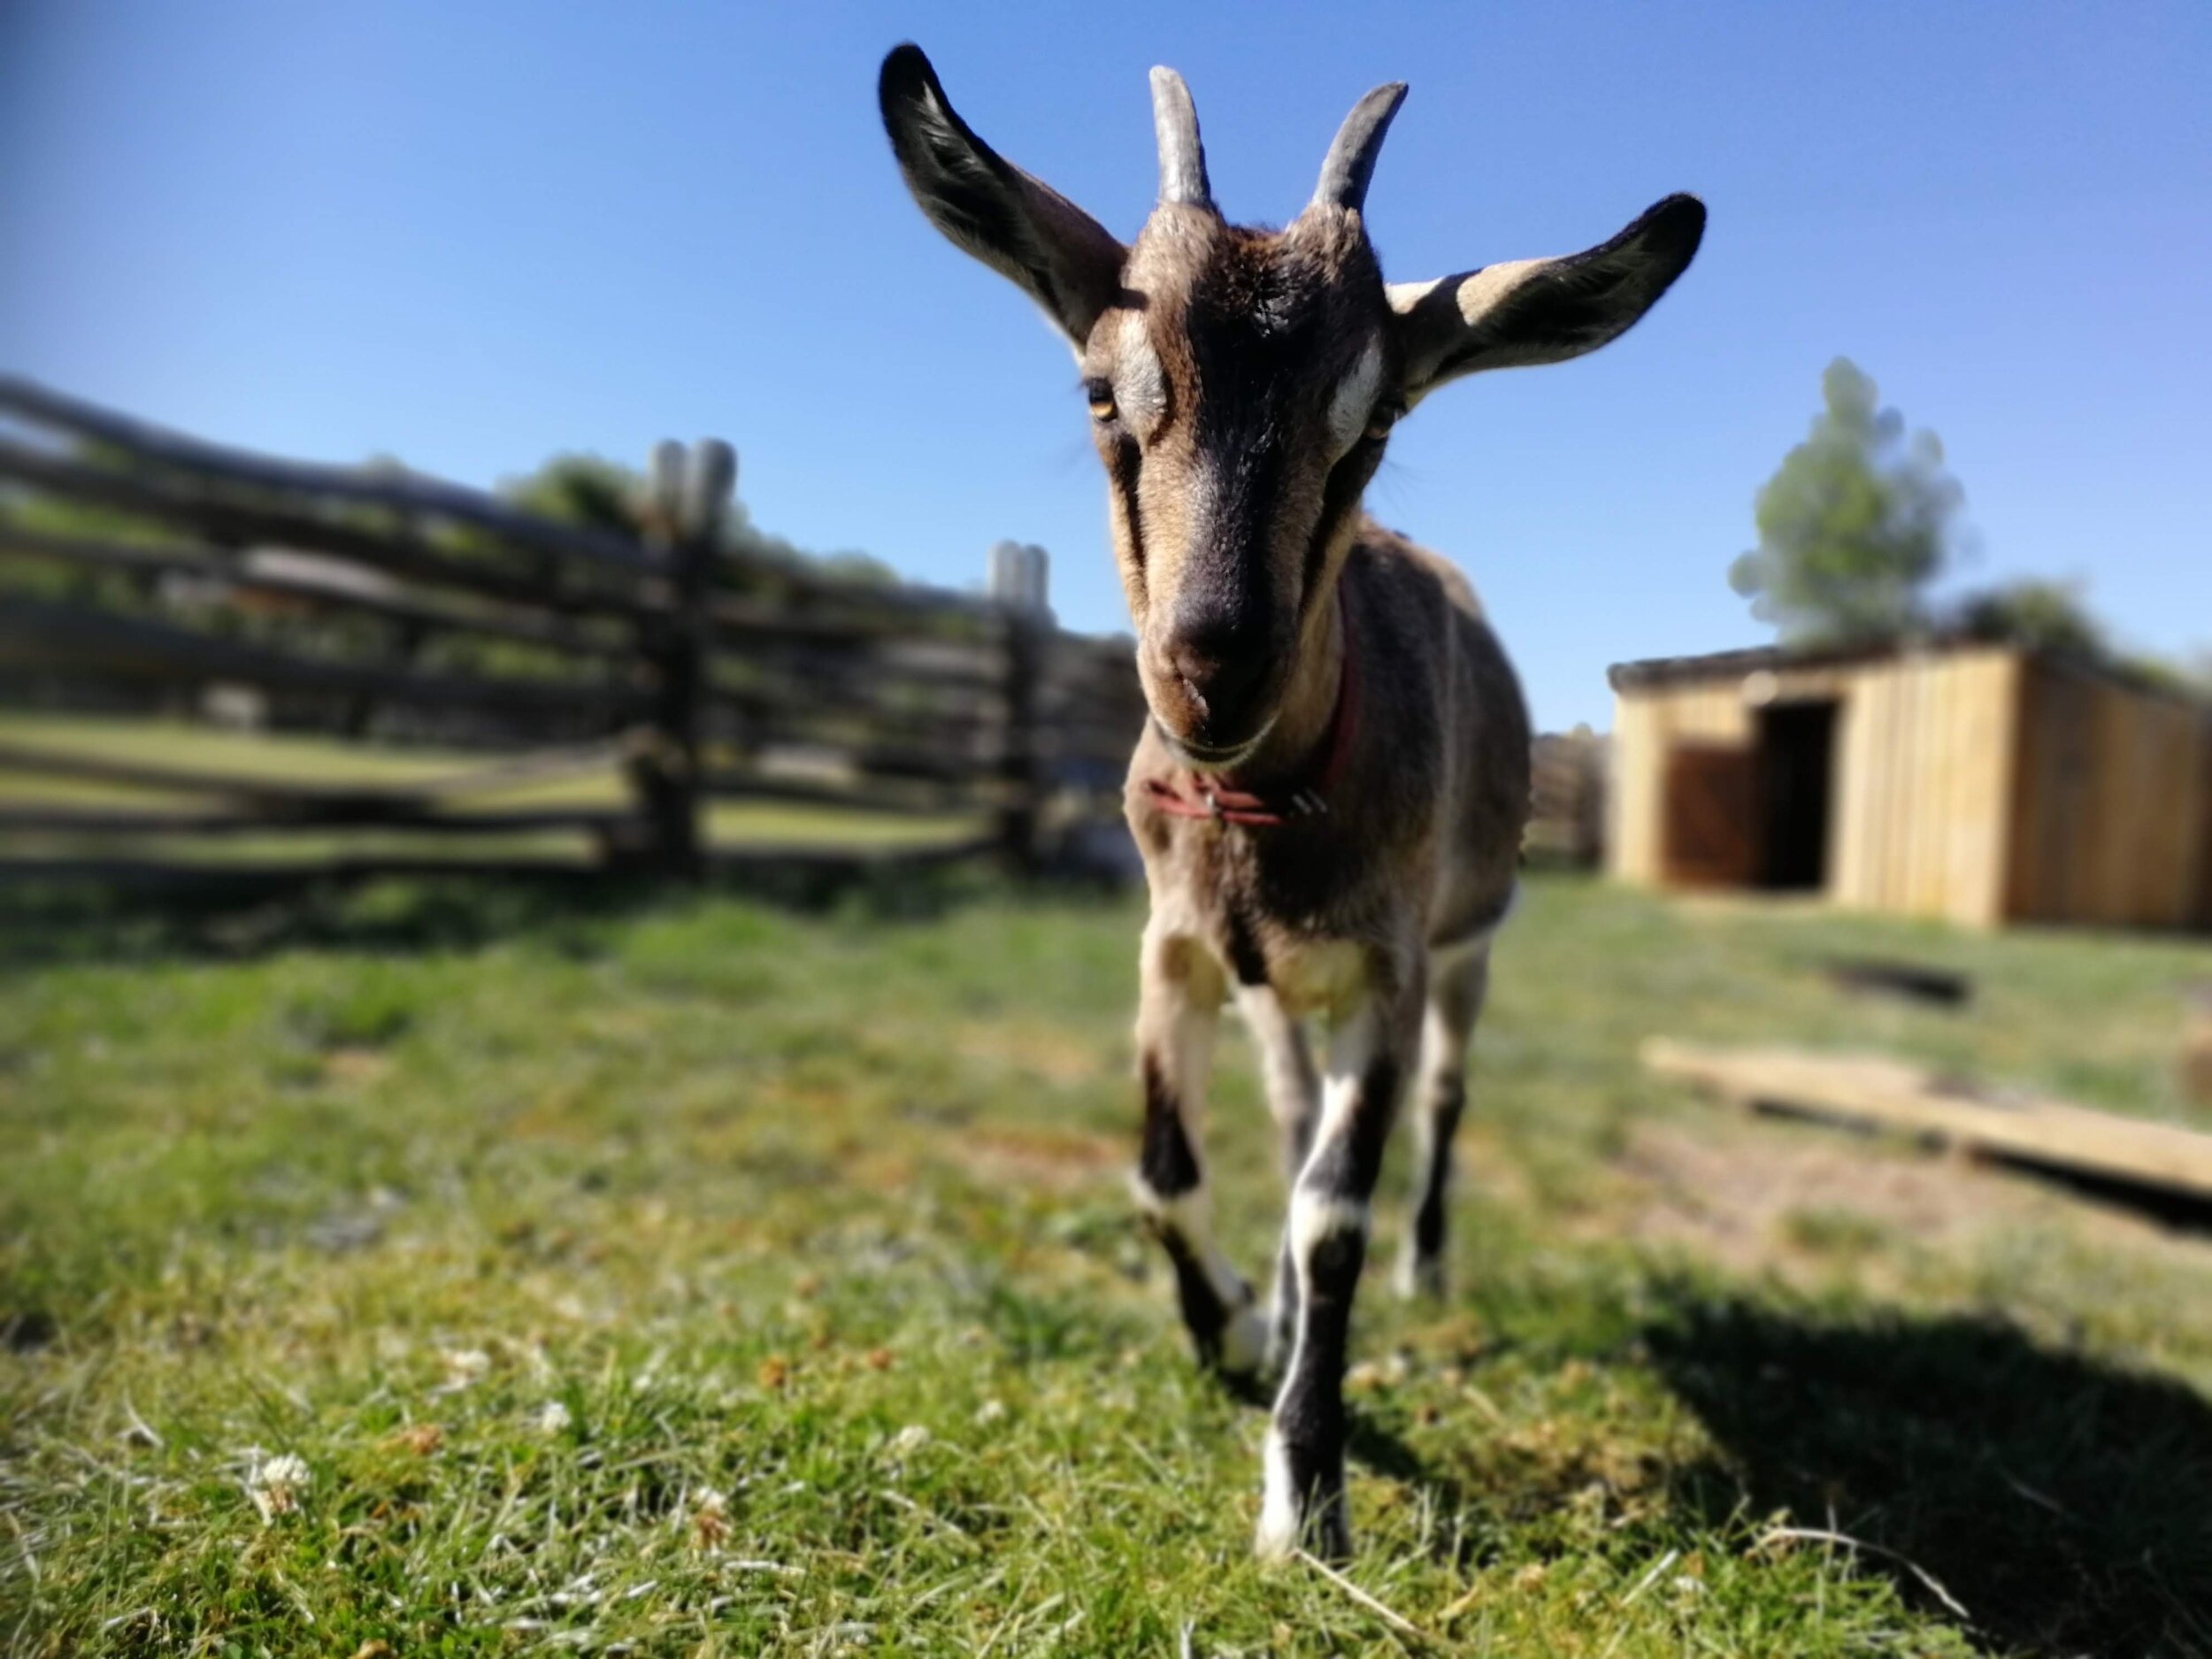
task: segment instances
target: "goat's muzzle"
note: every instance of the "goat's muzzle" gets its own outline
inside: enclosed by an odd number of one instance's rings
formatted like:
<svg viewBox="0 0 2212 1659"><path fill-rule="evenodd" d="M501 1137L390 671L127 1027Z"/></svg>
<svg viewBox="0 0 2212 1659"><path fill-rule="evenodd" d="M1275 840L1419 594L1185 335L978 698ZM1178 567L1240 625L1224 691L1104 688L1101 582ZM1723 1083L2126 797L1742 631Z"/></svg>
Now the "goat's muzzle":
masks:
<svg viewBox="0 0 2212 1659"><path fill-rule="evenodd" d="M1226 764L1257 740L1271 723L1281 689L1285 657L1268 630L1217 617L1201 617L1179 622L1161 649L1153 700L1155 715L1172 737L1201 764Z"/></svg>

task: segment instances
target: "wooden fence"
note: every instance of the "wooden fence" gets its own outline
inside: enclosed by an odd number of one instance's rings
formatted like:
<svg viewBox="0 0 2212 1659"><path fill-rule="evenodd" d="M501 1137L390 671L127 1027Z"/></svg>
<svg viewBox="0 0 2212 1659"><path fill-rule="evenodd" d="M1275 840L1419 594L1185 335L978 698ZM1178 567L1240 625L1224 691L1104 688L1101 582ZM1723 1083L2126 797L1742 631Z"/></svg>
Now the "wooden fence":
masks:
<svg viewBox="0 0 2212 1659"><path fill-rule="evenodd" d="M737 458L718 441L655 450L637 534L587 529L413 472L279 462L157 430L19 380L0 384L0 710L245 717L256 726L342 738L367 760L426 749L480 751L478 759L393 781L375 772L319 780L0 739L0 774L43 782L39 791L0 783L0 869L48 869L117 836L160 847L204 837L318 837L368 831L457 838L582 831L602 864L692 876L716 856L708 826L717 801L774 801L872 818L924 815L965 828L933 853L995 851L1028 866L1068 815L1102 805L1142 722L1142 706L1128 643L1061 633L1027 595L1018 603L841 576L799 561L733 554L724 534ZM619 773L623 787L599 798L562 793L560 780Z"/></svg>
<svg viewBox="0 0 2212 1659"><path fill-rule="evenodd" d="M1532 741L1531 815L1525 841L1525 855L1582 868L1594 867L1603 860L1609 741L1582 726L1569 733L1540 734Z"/></svg>

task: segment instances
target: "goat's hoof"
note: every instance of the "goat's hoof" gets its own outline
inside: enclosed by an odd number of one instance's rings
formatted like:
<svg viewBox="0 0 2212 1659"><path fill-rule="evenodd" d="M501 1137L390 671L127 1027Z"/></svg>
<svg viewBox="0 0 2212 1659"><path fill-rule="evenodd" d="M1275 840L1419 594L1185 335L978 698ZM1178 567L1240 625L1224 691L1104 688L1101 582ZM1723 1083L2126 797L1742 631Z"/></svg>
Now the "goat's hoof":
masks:
<svg viewBox="0 0 2212 1659"><path fill-rule="evenodd" d="M1313 1552L1318 1559L1333 1565L1348 1564L1352 1555L1352 1543L1344 1499L1340 1494L1316 1519L1311 1529L1314 1534Z"/></svg>
<svg viewBox="0 0 2212 1659"><path fill-rule="evenodd" d="M1255 1381L1262 1376L1267 1364L1269 1345L1269 1321L1256 1300L1248 1299L1232 1313L1220 1334L1218 1348L1211 1363L1226 1380L1244 1382Z"/></svg>
<svg viewBox="0 0 2212 1659"><path fill-rule="evenodd" d="M1346 1494L1340 1475L1333 1479L1324 1479L1302 1490L1296 1480L1293 1454L1276 1431L1270 1430L1264 1456L1264 1482L1262 1509L1255 1536L1255 1554L1263 1561L1282 1561L1302 1548L1325 1562L1340 1563L1350 1558L1351 1545Z"/></svg>
<svg viewBox="0 0 2212 1659"><path fill-rule="evenodd" d="M1397 1258L1393 1277L1394 1289L1402 1299L1436 1301L1443 1299L1446 1289L1445 1264L1440 1256L1424 1256L1409 1248Z"/></svg>
<svg viewBox="0 0 2212 1659"><path fill-rule="evenodd" d="M1341 1495L1321 1503L1317 1512L1302 1516L1295 1512L1295 1506L1286 1502L1279 1504L1271 1493L1264 1502L1255 1538L1255 1555L1263 1562L1278 1562L1287 1559L1302 1548L1326 1563L1340 1564L1349 1560L1352 1553L1350 1533Z"/></svg>
<svg viewBox="0 0 2212 1659"><path fill-rule="evenodd" d="M1288 1492L1279 1488L1271 1477L1265 1492L1255 1537L1255 1554L1261 1561L1278 1562L1289 1558L1300 1547L1303 1531L1297 1503Z"/></svg>

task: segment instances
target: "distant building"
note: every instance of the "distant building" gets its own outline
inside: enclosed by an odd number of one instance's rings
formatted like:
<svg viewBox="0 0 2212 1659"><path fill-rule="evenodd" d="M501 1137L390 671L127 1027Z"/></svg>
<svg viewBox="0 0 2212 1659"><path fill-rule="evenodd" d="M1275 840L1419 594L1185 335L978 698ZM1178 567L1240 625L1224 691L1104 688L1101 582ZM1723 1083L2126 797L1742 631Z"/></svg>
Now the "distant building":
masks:
<svg viewBox="0 0 2212 1659"><path fill-rule="evenodd" d="M1618 879L1650 887L1753 888L1821 894L1839 905L1990 926L2018 921L2162 927L2212 927L2212 705L2081 661L1963 639L1814 653L1765 649L1618 664L1609 672L1617 699L1607 865Z"/></svg>

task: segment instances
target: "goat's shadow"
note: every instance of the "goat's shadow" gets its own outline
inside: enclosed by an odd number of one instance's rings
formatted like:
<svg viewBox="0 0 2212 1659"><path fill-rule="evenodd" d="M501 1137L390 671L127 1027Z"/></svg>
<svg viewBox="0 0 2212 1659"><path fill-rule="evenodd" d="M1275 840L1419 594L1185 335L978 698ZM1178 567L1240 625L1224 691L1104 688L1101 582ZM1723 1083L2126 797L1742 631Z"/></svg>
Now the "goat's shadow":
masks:
<svg viewBox="0 0 2212 1659"><path fill-rule="evenodd" d="M1863 1555L1864 1567L1890 1572L1920 1605L1929 1595L1899 1556L1932 1576L1967 1609L1975 1632L2004 1649L2040 1655L2212 1653L2212 1403L2184 1384L2042 1345L2012 1325L1992 1318L1881 1316L1828 1321L1740 1301L1686 1301L1644 1333L1658 1371L1718 1444L1727 1479L1688 1481L1680 1490L1747 1504L1755 1516L1786 1508L1801 1525L1835 1530L1893 1555Z"/></svg>
<svg viewBox="0 0 2212 1659"><path fill-rule="evenodd" d="M2212 1654L2212 1402L2185 1384L2045 1345L1999 1318L1826 1316L1683 1291L1640 1333L1639 1352L1703 1424L1717 1452L1675 1471L1666 1485L1678 1514L1723 1529L1786 1509L1797 1525L1857 1540L1856 1571L1891 1577L1911 1604L1954 1617L1919 1574L1932 1577L1966 1613L1970 1634L1998 1651L2039 1655ZM1350 1455L1378 1472L1432 1492L1448 1509L1512 1500L1515 1494L1479 1489L1435 1466L1369 1412L1353 1413Z"/></svg>

